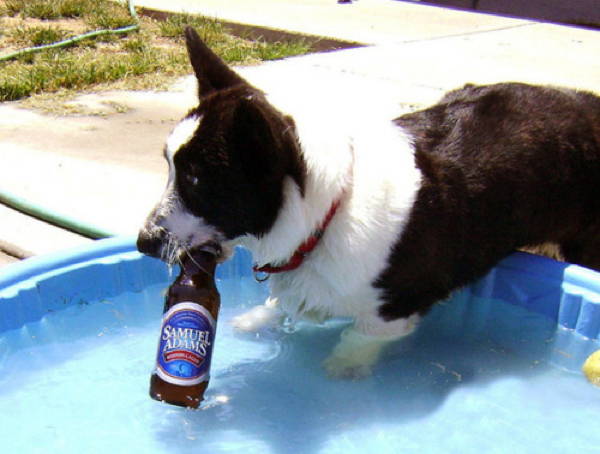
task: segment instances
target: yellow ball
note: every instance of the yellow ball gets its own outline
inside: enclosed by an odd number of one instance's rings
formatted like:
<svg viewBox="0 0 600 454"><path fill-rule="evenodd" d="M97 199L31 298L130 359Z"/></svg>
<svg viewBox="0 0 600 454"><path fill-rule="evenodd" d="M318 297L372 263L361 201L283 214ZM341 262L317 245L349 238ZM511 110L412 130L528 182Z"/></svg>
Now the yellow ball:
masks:
<svg viewBox="0 0 600 454"><path fill-rule="evenodd" d="M582 368L583 372L589 381L596 386L600 386L600 349L590 355L585 362Z"/></svg>

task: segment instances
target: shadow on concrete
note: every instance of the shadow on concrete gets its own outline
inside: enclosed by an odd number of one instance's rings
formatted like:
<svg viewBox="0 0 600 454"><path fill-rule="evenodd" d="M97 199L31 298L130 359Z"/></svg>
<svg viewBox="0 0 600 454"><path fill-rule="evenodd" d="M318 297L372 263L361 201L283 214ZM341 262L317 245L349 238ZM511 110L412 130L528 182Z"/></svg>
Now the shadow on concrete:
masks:
<svg viewBox="0 0 600 454"><path fill-rule="evenodd" d="M340 40L295 32L290 32L283 30L253 25L248 25L221 20L219 21L224 24L228 32L243 39L254 40L263 40L267 42L273 42L303 39L310 45L312 52L323 52L364 46L360 43ZM150 17L156 20L163 21L174 13L146 8L141 8L139 13L145 16Z"/></svg>
<svg viewBox="0 0 600 454"><path fill-rule="evenodd" d="M571 0L567 2L563 0L505 0L501 1L493 0L424 0L419 2L433 5L493 14L567 24L600 30L600 10L597 0Z"/></svg>

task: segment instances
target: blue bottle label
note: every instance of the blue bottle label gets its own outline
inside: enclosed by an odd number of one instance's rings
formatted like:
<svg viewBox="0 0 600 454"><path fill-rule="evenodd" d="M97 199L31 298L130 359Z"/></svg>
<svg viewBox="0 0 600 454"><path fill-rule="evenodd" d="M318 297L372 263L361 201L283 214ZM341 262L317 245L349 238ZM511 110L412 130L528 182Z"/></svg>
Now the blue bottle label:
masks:
<svg viewBox="0 0 600 454"><path fill-rule="evenodd" d="M207 380L209 376L210 363L215 332L215 321L209 312L201 305L191 302L183 302L173 306L164 314L158 350L156 372L160 378L170 383L186 386L191 386Z"/></svg>

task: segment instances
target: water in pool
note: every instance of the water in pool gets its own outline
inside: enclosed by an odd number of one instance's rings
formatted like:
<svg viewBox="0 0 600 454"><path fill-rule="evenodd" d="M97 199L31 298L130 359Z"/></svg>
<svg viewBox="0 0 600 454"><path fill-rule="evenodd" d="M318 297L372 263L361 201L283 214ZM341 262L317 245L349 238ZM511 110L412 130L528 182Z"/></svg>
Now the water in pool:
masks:
<svg viewBox="0 0 600 454"><path fill-rule="evenodd" d="M598 452L600 436L596 423L600 414L600 390L589 385L577 369L585 356L600 345L555 328L553 322L511 304L470 298L466 292L437 307L425 320L417 333L388 349L371 377L361 381L328 380L320 366L347 322L338 319L319 326L299 324L295 333L273 330L254 335L236 334L228 324L229 319L264 299L266 289L248 278L219 282L223 301L214 355L211 381L204 409L192 411L156 402L148 398L148 383L156 350L164 289L156 287L104 301L81 301L16 330L0 333L0 433L3 453L118 453L122 452L157 453L348 453L507 452Z"/></svg>

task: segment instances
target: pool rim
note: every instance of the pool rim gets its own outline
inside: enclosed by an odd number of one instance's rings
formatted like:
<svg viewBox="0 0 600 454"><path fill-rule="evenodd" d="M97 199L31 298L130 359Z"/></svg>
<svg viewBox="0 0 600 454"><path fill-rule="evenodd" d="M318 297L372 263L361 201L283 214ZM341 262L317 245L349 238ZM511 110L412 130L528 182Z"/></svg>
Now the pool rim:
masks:
<svg viewBox="0 0 600 454"><path fill-rule="evenodd" d="M136 237L131 235L123 235L94 241L94 242L46 254L31 257L22 261L10 264L0 269L0 291L22 282L50 272L55 272L62 269L111 256L138 251L135 245Z"/></svg>
<svg viewBox="0 0 600 454"><path fill-rule="evenodd" d="M136 252L136 237L132 235L124 235L98 240L93 242L55 252L36 256L4 266L0 271L0 290L7 288L20 282L48 272L90 261L124 253ZM526 271L538 275L545 273L552 269L555 273L558 269L563 275L563 282L578 286L600 294L600 273L591 269L524 252L517 251L504 258L493 268L504 267Z"/></svg>

